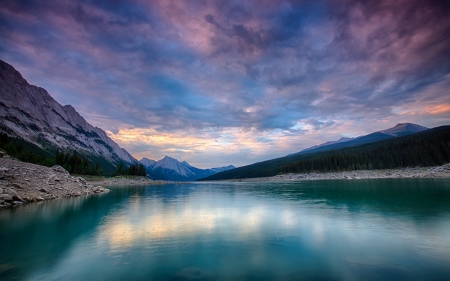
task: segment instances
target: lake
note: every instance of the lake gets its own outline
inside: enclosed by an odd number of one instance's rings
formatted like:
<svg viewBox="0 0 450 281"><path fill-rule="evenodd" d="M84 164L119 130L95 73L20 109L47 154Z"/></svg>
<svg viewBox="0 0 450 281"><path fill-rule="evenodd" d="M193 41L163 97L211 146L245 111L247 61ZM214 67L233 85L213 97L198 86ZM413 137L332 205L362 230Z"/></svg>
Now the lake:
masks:
<svg viewBox="0 0 450 281"><path fill-rule="evenodd" d="M111 187L112 191L106 194L36 203L0 211L0 280L322 280L450 280L450 179L384 179L380 180L342 180L326 181L239 183L223 182L152 186Z"/></svg>

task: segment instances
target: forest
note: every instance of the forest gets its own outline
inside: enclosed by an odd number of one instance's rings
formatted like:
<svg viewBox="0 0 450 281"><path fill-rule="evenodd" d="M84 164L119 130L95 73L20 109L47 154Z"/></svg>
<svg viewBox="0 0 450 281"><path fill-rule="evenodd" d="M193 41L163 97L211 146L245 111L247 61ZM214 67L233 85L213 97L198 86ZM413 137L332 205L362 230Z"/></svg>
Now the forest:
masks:
<svg viewBox="0 0 450 281"><path fill-rule="evenodd" d="M103 175L103 170L100 166L98 162L92 165L89 164L89 159L85 156L80 154L75 150L72 152L62 152L57 149L56 156L56 164L61 166L65 168L70 174L91 175Z"/></svg>
<svg viewBox="0 0 450 281"><path fill-rule="evenodd" d="M7 152L7 154L18 159L22 161L41 165L50 167L55 165L55 159L53 154L35 145L20 139L9 137L5 132L0 132L0 148Z"/></svg>
<svg viewBox="0 0 450 281"><path fill-rule="evenodd" d="M219 173L213 175L199 180L216 180L245 178L266 177L273 176L284 173L296 173L337 171L367 169L378 169L412 167L420 166L422 167L440 165L450 162L450 126L442 126L418 133L356 146L327 151L286 156L245 166Z"/></svg>
<svg viewBox="0 0 450 281"><path fill-rule="evenodd" d="M146 176L146 172L145 168L143 164L138 164L130 165L127 169L123 163L120 163L117 167L116 171L113 174L113 176L120 176L124 175L133 176Z"/></svg>
<svg viewBox="0 0 450 281"><path fill-rule="evenodd" d="M74 174L96 175L111 174L115 168L112 164L100 157L82 155L76 151L70 152L65 152L49 147L42 148L36 145L21 139L8 136L5 132L0 132L0 148L4 150L9 155L22 161L45 166L50 167L55 165L59 165L65 168L69 173Z"/></svg>
<svg viewBox="0 0 450 281"><path fill-rule="evenodd" d="M423 167L441 165L450 162L450 129L437 131L431 134L411 135L379 142L368 145L313 155L301 160L283 165L281 173L295 173L314 172L341 171L373 169L386 169L421 166Z"/></svg>

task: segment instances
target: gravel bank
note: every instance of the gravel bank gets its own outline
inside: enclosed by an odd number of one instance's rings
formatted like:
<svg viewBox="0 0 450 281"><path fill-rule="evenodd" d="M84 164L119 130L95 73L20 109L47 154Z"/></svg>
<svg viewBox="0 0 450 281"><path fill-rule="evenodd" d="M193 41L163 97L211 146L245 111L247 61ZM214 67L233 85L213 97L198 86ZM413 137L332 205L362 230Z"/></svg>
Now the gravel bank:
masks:
<svg viewBox="0 0 450 281"><path fill-rule="evenodd" d="M243 179L227 180L230 181L252 182L269 181L290 181L313 180L336 179L347 179L347 180L364 179L399 178L450 178L450 163L441 166L421 168L422 167L398 169L374 170L362 170L339 172L318 173L314 173L292 174L292 173L263 178L253 178Z"/></svg>
<svg viewBox="0 0 450 281"><path fill-rule="evenodd" d="M24 162L5 156L0 159L0 208L10 207L27 203L46 200L71 197L106 192L110 190L99 186L94 186L86 182L83 178L71 176L65 169L60 166L47 167Z"/></svg>
<svg viewBox="0 0 450 281"><path fill-rule="evenodd" d="M140 176L130 177L126 177L118 176L99 181L88 181L89 184L96 185L106 186L123 185L159 185L171 183L173 182L171 182L159 180L152 180L146 177Z"/></svg>

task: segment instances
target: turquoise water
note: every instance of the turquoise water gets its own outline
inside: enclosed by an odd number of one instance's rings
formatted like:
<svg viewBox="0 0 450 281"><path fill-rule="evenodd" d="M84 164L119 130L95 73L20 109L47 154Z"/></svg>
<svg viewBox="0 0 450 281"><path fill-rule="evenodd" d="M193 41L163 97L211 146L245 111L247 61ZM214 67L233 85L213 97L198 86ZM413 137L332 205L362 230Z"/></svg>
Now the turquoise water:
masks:
<svg viewBox="0 0 450 281"><path fill-rule="evenodd" d="M385 179L387 180L317 181L290 183L207 183L138 187L116 187L108 194L38 203L0 211L0 280L450 280L450 179Z"/></svg>

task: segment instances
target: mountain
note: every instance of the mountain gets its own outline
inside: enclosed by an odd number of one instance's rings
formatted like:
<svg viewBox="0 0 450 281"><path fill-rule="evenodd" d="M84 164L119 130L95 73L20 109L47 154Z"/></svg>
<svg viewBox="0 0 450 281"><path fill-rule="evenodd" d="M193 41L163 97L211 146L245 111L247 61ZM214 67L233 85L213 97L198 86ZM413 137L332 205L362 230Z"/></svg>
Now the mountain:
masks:
<svg viewBox="0 0 450 281"><path fill-rule="evenodd" d="M86 153L91 159L109 164L111 169L112 163L124 162L129 164L138 162L125 149L121 148L101 129L90 124L70 105L63 106L53 99L45 89L31 85L10 65L0 60L0 117L2 121L0 125L0 131L8 134L9 136L19 138L46 150L75 150Z"/></svg>
<svg viewBox="0 0 450 281"><path fill-rule="evenodd" d="M314 153L324 151L328 151L336 149L355 146L387 139L403 136L420 132L428 130L428 128L418 125L410 123L400 123L395 126L391 128L385 130L379 131L366 135L354 138L342 138L336 141L329 141L325 143L308 148L296 153L289 155L296 155L308 153Z"/></svg>
<svg viewBox="0 0 450 281"><path fill-rule="evenodd" d="M395 127L349 140L319 145L297 153L274 159L264 161L241 167L231 170L218 173L199 180L217 180L249 178L274 176L283 172L302 169L312 171L322 171L320 166L313 165L319 163L329 171L334 170L335 166L337 170L356 168L357 170L359 164L353 164L349 165L346 161L357 161L353 159L364 159L366 162L359 167L372 168L393 165L399 162L399 167L403 167L404 163L418 163L414 165L432 165L444 163L450 155L446 155L450 138L450 126L446 126L430 129L414 124L407 123L405 124L397 124ZM392 154L401 155L399 159L394 159L385 153L394 146L403 151L392 152ZM366 158L369 151L374 155L380 158L379 162L368 165L367 161L374 161L373 159L367 160ZM340 165L336 161L345 157L344 164ZM440 140L439 145L443 146L434 145L432 139ZM330 162L333 167L329 168ZM385 161L391 161L386 164ZM304 165L299 168L300 164ZM406 158L404 162L402 158Z"/></svg>
<svg viewBox="0 0 450 281"><path fill-rule="evenodd" d="M165 156L164 158L158 161L153 160L146 158L141 159L140 162L144 165L149 176L154 179L158 179L180 181L192 181L201 178L209 176L222 171L233 169L236 168L232 165L222 167L207 169L200 169L192 166L185 161L179 162L178 160L168 156Z"/></svg>
<svg viewBox="0 0 450 281"><path fill-rule="evenodd" d="M237 168L236 167L232 165L230 165L228 166L219 167L211 168L208 170L214 171L212 172L217 173L233 169Z"/></svg>
<svg viewBox="0 0 450 281"><path fill-rule="evenodd" d="M428 128L418 125L410 123L400 123L395 126L395 127L388 129L380 131L378 132L385 134L392 135L390 136L397 137L407 135L420 132L427 130L428 130Z"/></svg>
<svg viewBox="0 0 450 281"><path fill-rule="evenodd" d="M302 152L310 151L314 149L331 145L341 143L350 141L356 139L354 138L350 138L342 137L336 141L328 141L324 143L307 148L301 151Z"/></svg>
<svg viewBox="0 0 450 281"><path fill-rule="evenodd" d="M151 159L146 158L142 158L142 159L138 161L143 164L146 168L153 168L156 163L156 161Z"/></svg>

